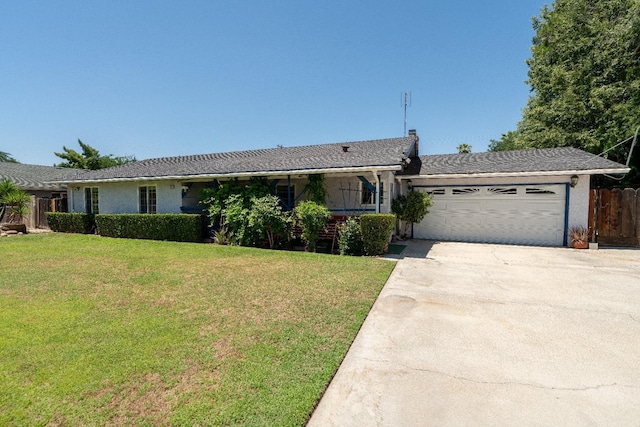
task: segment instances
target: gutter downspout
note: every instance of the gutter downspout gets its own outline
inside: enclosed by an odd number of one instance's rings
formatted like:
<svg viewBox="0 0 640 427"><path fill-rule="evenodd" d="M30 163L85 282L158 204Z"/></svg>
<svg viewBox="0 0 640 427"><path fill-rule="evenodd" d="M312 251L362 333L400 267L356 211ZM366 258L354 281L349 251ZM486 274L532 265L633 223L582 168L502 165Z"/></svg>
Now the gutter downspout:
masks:
<svg viewBox="0 0 640 427"><path fill-rule="evenodd" d="M374 176L376 183L376 198L375 202L376 206L376 213L380 213L381 202L380 197L380 176L375 170L374 172Z"/></svg>

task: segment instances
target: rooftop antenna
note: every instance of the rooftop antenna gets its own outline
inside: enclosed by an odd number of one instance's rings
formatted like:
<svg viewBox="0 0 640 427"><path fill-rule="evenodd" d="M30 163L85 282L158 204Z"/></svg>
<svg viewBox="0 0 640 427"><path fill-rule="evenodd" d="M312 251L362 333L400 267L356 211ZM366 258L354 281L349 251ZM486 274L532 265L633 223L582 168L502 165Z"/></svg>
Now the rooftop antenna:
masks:
<svg viewBox="0 0 640 427"><path fill-rule="evenodd" d="M404 92L401 96L401 102L403 106L404 110L404 129L403 136L407 136L407 106L411 107L411 92Z"/></svg>

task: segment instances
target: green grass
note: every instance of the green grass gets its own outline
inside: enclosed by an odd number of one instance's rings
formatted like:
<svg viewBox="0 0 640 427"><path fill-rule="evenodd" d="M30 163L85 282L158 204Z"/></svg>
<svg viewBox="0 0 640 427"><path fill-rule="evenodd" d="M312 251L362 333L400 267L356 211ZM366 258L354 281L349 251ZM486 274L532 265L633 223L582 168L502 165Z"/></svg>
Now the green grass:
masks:
<svg viewBox="0 0 640 427"><path fill-rule="evenodd" d="M339 364L394 265L384 260L196 244L118 239L84 235L52 234L1 238L0 244L0 425L304 425Z"/></svg>

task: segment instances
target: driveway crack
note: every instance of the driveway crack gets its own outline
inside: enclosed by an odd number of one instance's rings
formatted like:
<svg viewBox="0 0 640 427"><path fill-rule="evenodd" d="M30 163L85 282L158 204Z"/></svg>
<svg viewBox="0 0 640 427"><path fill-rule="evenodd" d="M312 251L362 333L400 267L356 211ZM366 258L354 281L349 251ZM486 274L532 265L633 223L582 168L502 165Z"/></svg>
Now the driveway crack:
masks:
<svg viewBox="0 0 640 427"><path fill-rule="evenodd" d="M492 249L491 253L494 258L501 262L505 265L511 265L507 261L501 258L496 255L496 250L494 249Z"/></svg>
<svg viewBox="0 0 640 427"><path fill-rule="evenodd" d="M501 382L497 381L484 381L447 373L441 371L423 368L415 368L407 365L399 364L408 369L421 372L425 372L440 375L462 381L485 385L513 385L536 388L538 389L564 391L581 391L596 390L601 388L614 387L619 387L635 389L640 389L640 386L632 385L620 384L616 382L582 387L564 387L546 386L541 384L531 383L526 383L514 381L505 381Z"/></svg>

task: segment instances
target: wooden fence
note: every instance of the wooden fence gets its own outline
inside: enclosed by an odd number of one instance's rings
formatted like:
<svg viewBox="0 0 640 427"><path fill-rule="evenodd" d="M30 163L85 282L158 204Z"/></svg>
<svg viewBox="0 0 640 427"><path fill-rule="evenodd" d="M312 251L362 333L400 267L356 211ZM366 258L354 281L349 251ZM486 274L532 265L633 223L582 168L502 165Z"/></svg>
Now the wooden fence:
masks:
<svg viewBox="0 0 640 427"><path fill-rule="evenodd" d="M591 240L594 241L594 236L599 244L605 245L628 246L640 246L640 189L592 189L590 196L589 225Z"/></svg>
<svg viewBox="0 0 640 427"><path fill-rule="evenodd" d="M27 227L28 228L49 228L46 215L47 212L67 212L68 208L67 199L59 198L55 199L31 196L31 200L28 205L29 211L22 220ZM0 217L0 223L9 221L9 207L7 207L1 219Z"/></svg>
<svg viewBox="0 0 640 427"><path fill-rule="evenodd" d="M43 198L32 196L29 206L29 213L23 219L28 228L49 228L45 213L48 212L67 212L68 207L67 204L67 199L59 198Z"/></svg>

